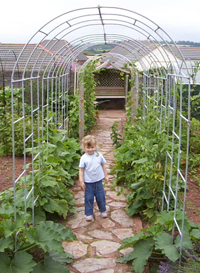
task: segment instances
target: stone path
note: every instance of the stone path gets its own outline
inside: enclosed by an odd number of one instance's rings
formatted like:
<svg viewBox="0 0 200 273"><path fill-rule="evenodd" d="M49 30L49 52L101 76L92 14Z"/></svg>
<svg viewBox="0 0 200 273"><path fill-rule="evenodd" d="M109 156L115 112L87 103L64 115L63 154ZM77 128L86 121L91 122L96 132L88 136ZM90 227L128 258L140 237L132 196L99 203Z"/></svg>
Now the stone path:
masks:
<svg viewBox="0 0 200 273"><path fill-rule="evenodd" d="M84 207L84 193L79 186L78 181L77 180L73 189L76 202L76 207L78 214L68 217L67 224L77 236L78 240L71 242L64 241L63 244L65 251L73 255L74 259L74 264L67 266L71 273L87 273L91 272L106 273L130 273L131 269L127 264L115 263L117 259L124 254L133 250L129 248L124 250L118 251L122 239L132 236L142 228L142 223L139 217L130 218L124 210L126 206L126 192L120 195L117 194L121 189L114 187L112 183L113 177L109 175L110 183L104 186L106 193L106 198L108 218L102 218L95 202L94 218L94 222L88 222L85 220ZM110 127L113 125L114 121L118 121L119 126L119 130L122 128L125 117L125 112L122 110L101 110L99 119L93 133L97 138L100 149L107 161L107 171L109 172L113 165L113 147L110 135L112 131Z"/></svg>

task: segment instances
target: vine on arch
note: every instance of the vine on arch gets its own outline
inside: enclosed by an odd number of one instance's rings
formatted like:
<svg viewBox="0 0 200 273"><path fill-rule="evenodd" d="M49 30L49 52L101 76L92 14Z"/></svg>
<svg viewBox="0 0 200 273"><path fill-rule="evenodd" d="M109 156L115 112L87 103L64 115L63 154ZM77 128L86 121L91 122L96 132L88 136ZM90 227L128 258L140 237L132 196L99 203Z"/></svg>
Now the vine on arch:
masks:
<svg viewBox="0 0 200 273"><path fill-rule="evenodd" d="M91 60L86 66L83 71L81 71L79 78L79 85L83 85L84 91L84 130L85 134L87 132L93 127L96 120L96 107L94 103L96 99L94 89L96 85L96 83L94 77L94 72L96 68L96 64L98 60ZM75 95L70 97L71 98L70 105L69 118L70 122L69 135L77 138L78 137L79 121L79 90L76 90L76 91Z"/></svg>

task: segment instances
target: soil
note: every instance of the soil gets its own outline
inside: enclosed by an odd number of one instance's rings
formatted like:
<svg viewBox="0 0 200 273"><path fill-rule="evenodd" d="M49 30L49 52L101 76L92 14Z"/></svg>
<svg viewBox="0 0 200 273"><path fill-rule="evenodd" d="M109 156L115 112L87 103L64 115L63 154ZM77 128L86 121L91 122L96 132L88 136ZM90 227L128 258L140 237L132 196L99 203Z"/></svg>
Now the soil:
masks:
<svg viewBox="0 0 200 273"><path fill-rule="evenodd" d="M2 192L11 187L13 187L13 160L12 156L0 156L0 192ZM16 157L15 159L15 163L16 177L17 177L22 173L24 164L24 158L23 156L21 157ZM27 164L32 161L30 160L32 159L28 159L26 160L26 164Z"/></svg>

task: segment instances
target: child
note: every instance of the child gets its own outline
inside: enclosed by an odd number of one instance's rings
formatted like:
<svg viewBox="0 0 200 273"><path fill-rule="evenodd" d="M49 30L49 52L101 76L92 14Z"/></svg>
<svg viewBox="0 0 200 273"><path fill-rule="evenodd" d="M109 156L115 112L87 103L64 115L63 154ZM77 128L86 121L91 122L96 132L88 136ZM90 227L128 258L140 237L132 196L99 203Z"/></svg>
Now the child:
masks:
<svg viewBox="0 0 200 273"><path fill-rule="evenodd" d="M105 165L106 161L102 154L98 150L97 141L95 137L91 135L88 135L83 138L82 143L83 148L85 152L82 156L80 160L79 167L79 180L81 188L85 191L85 212L87 221L93 221L93 215L94 197L96 197L96 201L102 217L105 218L107 217L106 206L105 194L102 182L103 177L108 184L108 177Z"/></svg>

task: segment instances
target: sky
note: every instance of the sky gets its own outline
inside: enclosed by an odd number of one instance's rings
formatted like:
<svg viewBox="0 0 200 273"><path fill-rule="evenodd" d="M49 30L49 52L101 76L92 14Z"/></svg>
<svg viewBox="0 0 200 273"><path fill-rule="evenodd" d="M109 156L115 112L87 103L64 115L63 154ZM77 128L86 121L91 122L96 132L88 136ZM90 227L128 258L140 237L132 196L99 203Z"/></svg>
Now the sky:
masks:
<svg viewBox="0 0 200 273"><path fill-rule="evenodd" d="M0 27L0 43L27 43L34 34L43 26L51 20L64 13L75 9L80 8L103 6L125 8L141 14L151 20L162 28L174 41L187 40L187 41L200 42L200 19L199 15L200 7L200 0L192 0L188 1L184 0L83 0L36 0L32 1L28 0L6 0L1 2Z"/></svg>

